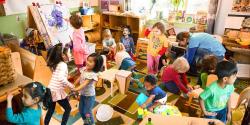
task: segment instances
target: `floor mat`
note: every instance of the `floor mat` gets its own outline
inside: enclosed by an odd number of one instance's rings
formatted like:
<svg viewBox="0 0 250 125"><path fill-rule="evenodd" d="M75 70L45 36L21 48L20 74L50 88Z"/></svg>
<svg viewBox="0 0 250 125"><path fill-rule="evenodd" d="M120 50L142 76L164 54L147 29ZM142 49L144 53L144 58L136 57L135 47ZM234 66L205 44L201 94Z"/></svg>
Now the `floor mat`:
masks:
<svg viewBox="0 0 250 125"><path fill-rule="evenodd" d="M185 105L187 103L188 99L180 96L178 100L175 104L176 107L179 107L177 108L181 111L179 112L186 113L191 117L198 117L197 110L198 112L198 110L189 106ZM199 105L198 101L197 103L194 103L198 105Z"/></svg>
<svg viewBox="0 0 250 125"><path fill-rule="evenodd" d="M128 92L125 94L120 94L120 93L118 94L110 100L109 101L108 103L114 106L114 108L118 108L127 112L131 114L135 114L137 112L137 108L140 106L135 102L137 96L138 95L132 92Z"/></svg>

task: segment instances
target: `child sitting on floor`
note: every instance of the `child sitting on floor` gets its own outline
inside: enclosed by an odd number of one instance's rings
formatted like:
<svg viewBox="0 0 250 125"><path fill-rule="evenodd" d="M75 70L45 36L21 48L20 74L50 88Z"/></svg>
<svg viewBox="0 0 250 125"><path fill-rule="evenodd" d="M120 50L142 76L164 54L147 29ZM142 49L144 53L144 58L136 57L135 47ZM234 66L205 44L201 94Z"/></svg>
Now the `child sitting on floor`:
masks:
<svg viewBox="0 0 250 125"><path fill-rule="evenodd" d="M143 87L143 85L138 79L134 79L135 74L134 72L135 66L136 68L136 63L132 60L131 56L127 53L123 44L122 43L118 43L116 47L116 51L115 58L116 66L117 66L119 70L127 70L132 72L132 77L131 81L137 83L138 87L141 88Z"/></svg>
<svg viewBox="0 0 250 125"><path fill-rule="evenodd" d="M181 90L186 94L187 94L193 89L191 85L189 84L185 73L189 70L189 65L187 61L184 57L179 57L174 61L172 65L170 65L167 67L163 69L162 77L162 81L164 85L167 89L170 92L176 94L180 94L180 90Z"/></svg>
<svg viewBox="0 0 250 125"><path fill-rule="evenodd" d="M149 97L141 106L141 108L148 108L149 110L149 111L153 112L154 108L160 105L161 104L165 104L167 100L167 95L161 88L157 86L157 78L153 75L146 75L144 81L144 85L147 91L148 97Z"/></svg>
<svg viewBox="0 0 250 125"><path fill-rule="evenodd" d="M161 71L162 71L164 67L168 66L168 65L173 63L173 59L171 55L170 51L166 51L165 54L164 54L160 57L159 62L158 70Z"/></svg>
<svg viewBox="0 0 250 125"><path fill-rule="evenodd" d="M120 40L120 42L124 45L126 52L128 52L131 57L134 58L135 50L134 41L132 36L131 35L131 30L129 26L124 26L123 29L123 35Z"/></svg>
<svg viewBox="0 0 250 125"><path fill-rule="evenodd" d="M103 50L107 56L108 59L110 60L114 60L114 53L116 45L114 38L113 38L110 30L109 29L105 29L103 32L103 39L104 37L103 42Z"/></svg>
<svg viewBox="0 0 250 125"><path fill-rule="evenodd" d="M202 66L200 75L198 81L198 85L202 86L200 87L204 89L205 89L207 81L207 76L211 74L214 74L215 73L215 69L218 61L216 57L217 56L211 55L208 55L204 56L204 57L202 61Z"/></svg>
<svg viewBox="0 0 250 125"><path fill-rule="evenodd" d="M218 77L218 81L213 82L213 83L206 88L200 95L200 102L201 108L205 116L205 118L216 119L220 120L226 124L227 119L229 122L231 119L231 96L234 91L234 87L233 85L236 79L237 69L236 64L232 63L228 61L222 61L217 64L216 69L216 74Z"/></svg>

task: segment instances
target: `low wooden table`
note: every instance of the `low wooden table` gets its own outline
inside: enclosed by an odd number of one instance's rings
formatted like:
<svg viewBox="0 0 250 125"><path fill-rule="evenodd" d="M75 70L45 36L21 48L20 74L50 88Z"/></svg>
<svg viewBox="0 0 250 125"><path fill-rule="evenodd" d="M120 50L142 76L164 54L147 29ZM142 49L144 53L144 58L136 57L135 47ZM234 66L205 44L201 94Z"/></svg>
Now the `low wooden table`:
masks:
<svg viewBox="0 0 250 125"><path fill-rule="evenodd" d="M146 116L140 124L140 125L144 125L148 122L148 118L151 118L152 123L155 125L167 125L165 124L174 125L208 125L208 122L212 122L216 123L213 125L224 125L224 123L218 120L213 119L197 118L193 117L177 116L164 116L157 114L151 114L147 116Z"/></svg>
<svg viewBox="0 0 250 125"><path fill-rule="evenodd" d="M25 76L21 75L17 73L17 75L15 81L12 83L7 84L2 86L0 86L0 102L2 102L6 100L7 96L6 97L6 92L8 92L9 91L14 93L14 95L17 95L19 92L19 86L22 86L28 83L32 82L32 79L29 78Z"/></svg>

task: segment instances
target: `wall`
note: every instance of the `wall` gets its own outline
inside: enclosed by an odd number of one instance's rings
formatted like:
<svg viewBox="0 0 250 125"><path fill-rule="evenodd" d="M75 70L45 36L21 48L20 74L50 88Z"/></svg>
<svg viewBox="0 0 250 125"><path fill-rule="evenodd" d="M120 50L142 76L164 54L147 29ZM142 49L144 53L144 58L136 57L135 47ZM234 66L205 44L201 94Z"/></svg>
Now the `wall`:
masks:
<svg viewBox="0 0 250 125"><path fill-rule="evenodd" d="M224 33L225 27L225 23L226 19L228 16L228 14L231 10L233 2L233 0L221 0L217 17L215 21L215 30L214 34L223 35Z"/></svg>

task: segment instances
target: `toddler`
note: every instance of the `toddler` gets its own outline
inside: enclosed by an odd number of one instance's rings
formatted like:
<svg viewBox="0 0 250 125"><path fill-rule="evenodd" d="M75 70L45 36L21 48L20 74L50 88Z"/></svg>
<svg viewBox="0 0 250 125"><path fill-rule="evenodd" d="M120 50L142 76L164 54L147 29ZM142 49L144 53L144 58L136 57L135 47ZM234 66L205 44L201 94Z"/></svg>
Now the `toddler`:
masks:
<svg viewBox="0 0 250 125"><path fill-rule="evenodd" d="M164 36L165 29L164 24L160 22L157 22L157 23L153 25L152 30L149 36L149 41L147 51L147 63L148 73L151 74L156 74L158 73L158 69L159 61L160 57L164 54L168 47L169 42L165 35Z"/></svg>
<svg viewBox="0 0 250 125"><path fill-rule="evenodd" d="M86 60L89 53L89 51L86 44L85 36L84 31L82 27L82 23L83 23L81 16L75 14L70 17L70 22L74 29L73 36L73 55L75 63L78 69L78 70L84 66L85 66Z"/></svg>
<svg viewBox="0 0 250 125"><path fill-rule="evenodd" d="M217 64L215 72L218 77L218 81L216 81L209 85L200 95L200 102L201 108L205 116L205 118L216 119L220 120L226 124L227 119L229 122L231 119L231 96L234 91L234 85L233 85L236 79L237 69L236 64L232 63L228 61L222 61Z"/></svg>
<svg viewBox="0 0 250 125"><path fill-rule="evenodd" d="M109 29L105 29L103 32L103 39L104 37L103 42L103 50L107 56L109 60L114 60L114 53L116 45L114 38L113 38L110 30Z"/></svg>
<svg viewBox="0 0 250 125"><path fill-rule="evenodd" d="M123 35L120 40L120 42L124 45L126 52L128 52L131 57L134 58L135 51L135 47L133 37L131 35L131 30L129 26L124 26L123 29Z"/></svg>

